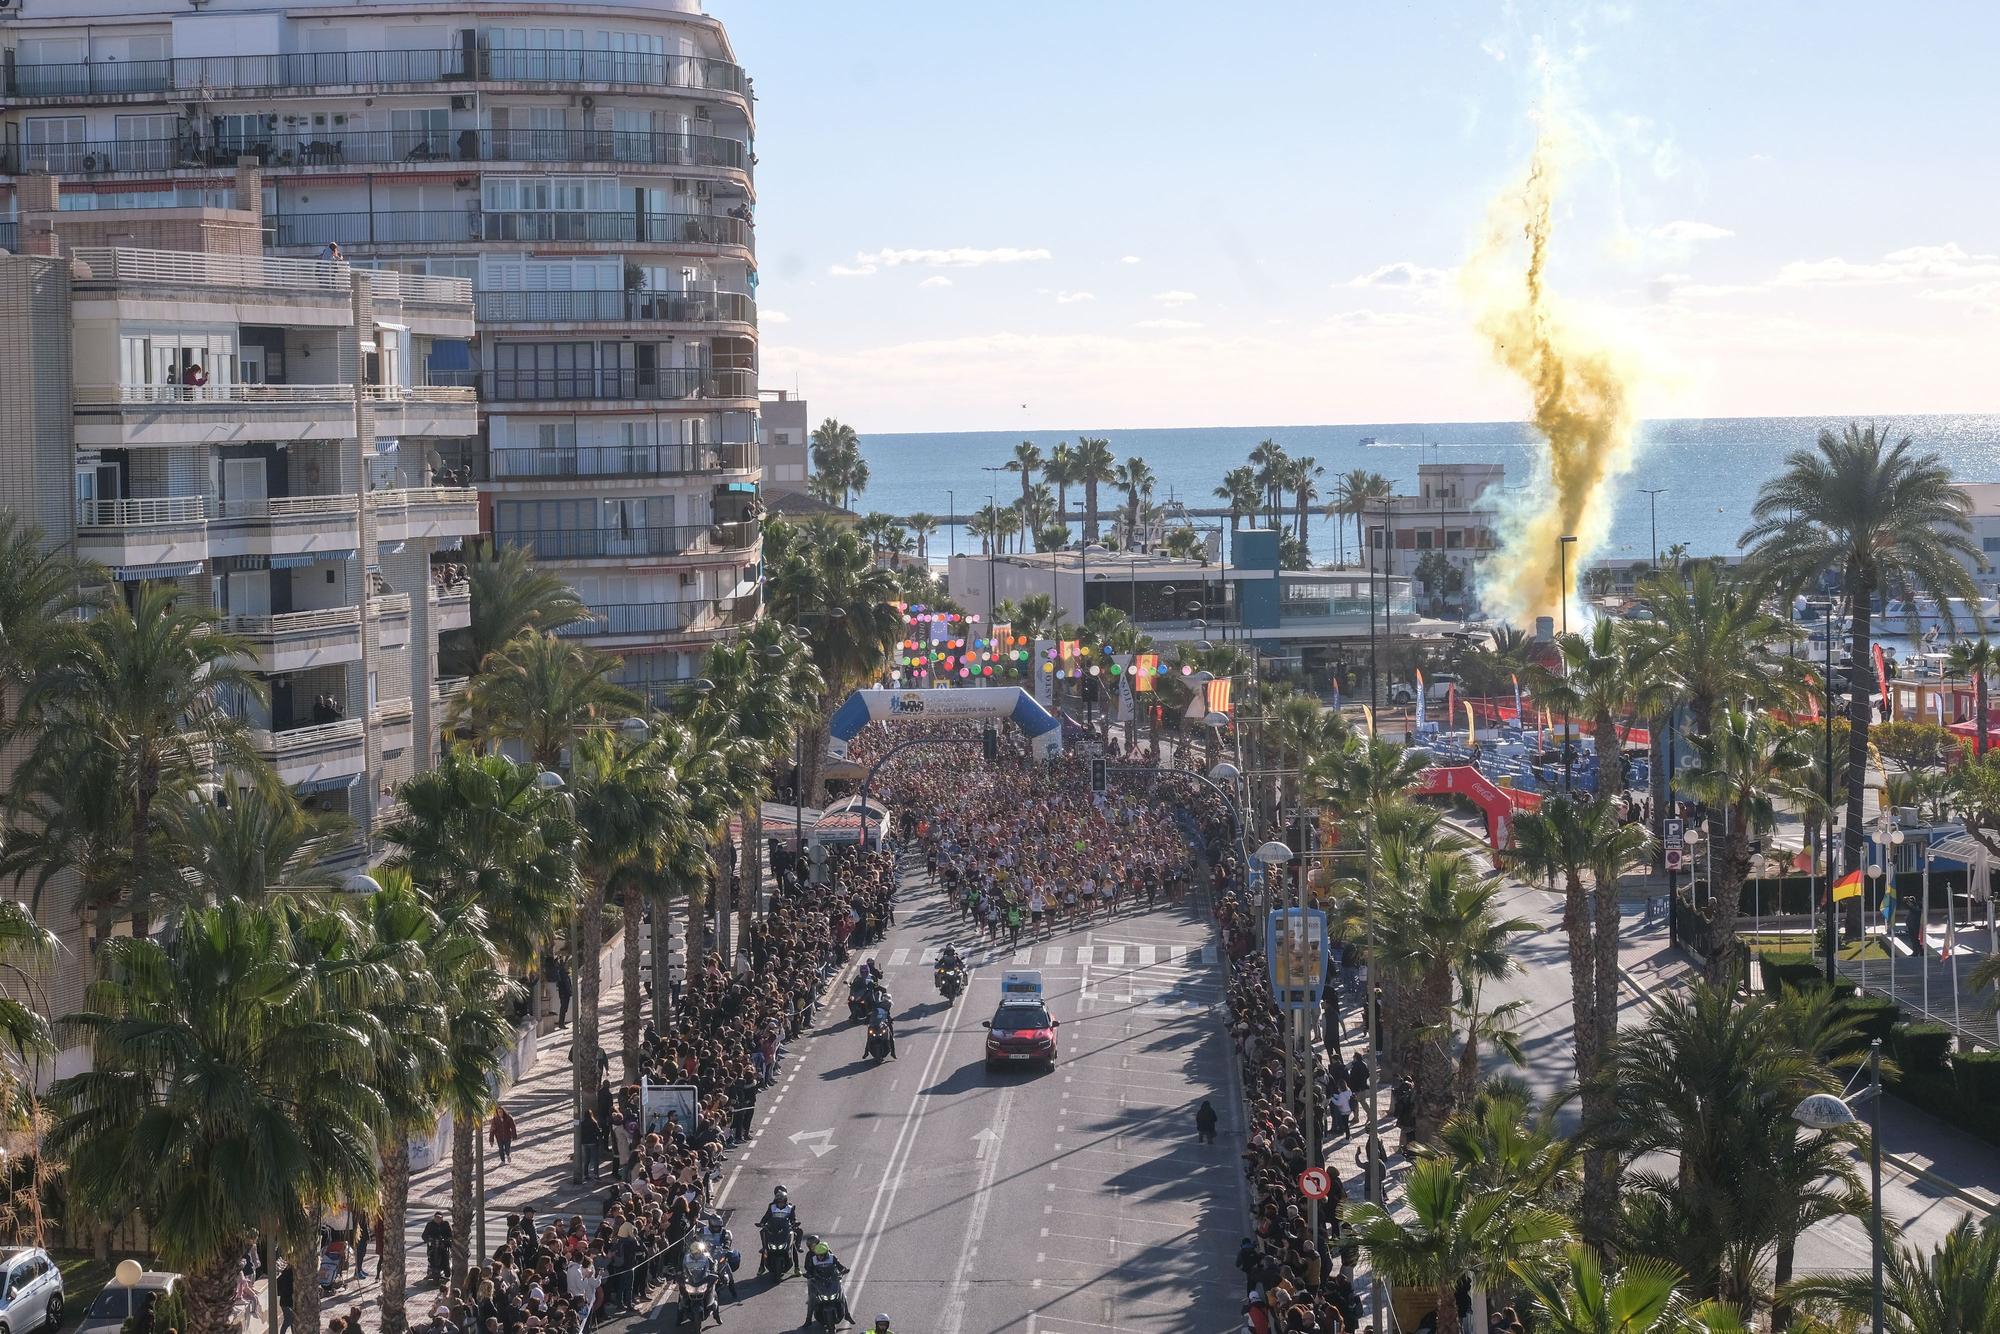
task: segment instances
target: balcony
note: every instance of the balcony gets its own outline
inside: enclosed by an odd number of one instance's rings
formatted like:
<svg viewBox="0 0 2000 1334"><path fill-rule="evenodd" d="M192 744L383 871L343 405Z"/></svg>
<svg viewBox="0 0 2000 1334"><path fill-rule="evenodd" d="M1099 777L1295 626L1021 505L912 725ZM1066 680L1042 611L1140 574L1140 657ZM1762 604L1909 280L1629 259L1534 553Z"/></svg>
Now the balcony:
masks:
<svg viewBox="0 0 2000 1334"><path fill-rule="evenodd" d="M86 246L72 249L71 258L89 268L89 277L77 279L77 287L86 290L100 286L219 287L242 289L278 288L290 292L317 292L346 297L350 289L350 268L347 264L298 259L116 247ZM470 300L470 280L452 280L466 288L465 300Z"/></svg>
<svg viewBox="0 0 2000 1334"><path fill-rule="evenodd" d="M529 548L539 560L614 560L637 564L651 558L702 556L720 552L745 550L754 544L758 534L755 520L741 523L643 527L611 529L539 529L497 533L497 542Z"/></svg>
<svg viewBox="0 0 2000 1334"><path fill-rule="evenodd" d="M538 447L501 447L488 451L492 481L618 477L643 478L694 476L755 470L759 463L758 447L750 442L706 445L625 446L588 446L546 449Z"/></svg>
<svg viewBox="0 0 2000 1334"><path fill-rule="evenodd" d="M666 292L662 293L598 290L563 291L481 291L475 297L476 319L481 324L584 323L593 322L658 322L697 325L729 324L755 326L756 304L747 294L723 291Z"/></svg>
<svg viewBox="0 0 2000 1334"><path fill-rule="evenodd" d="M283 214L265 218L269 243L276 248L318 248L331 239L346 247L417 246L487 242L599 244L610 246L649 245L708 253L734 249L747 255L753 244L751 224L742 217L709 214L554 211L496 212L473 209L464 211L441 210Z"/></svg>
<svg viewBox="0 0 2000 1334"><path fill-rule="evenodd" d="M351 606L271 615L229 616L222 619L221 628L245 640L256 656L258 671L280 673L360 661L359 609Z"/></svg>
<svg viewBox="0 0 2000 1334"><path fill-rule="evenodd" d="M372 294L379 299L388 299L407 304L438 305L469 307L473 298L471 279L406 274L377 270L363 270L368 276Z"/></svg>
<svg viewBox="0 0 2000 1334"><path fill-rule="evenodd" d="M365 771L365 740L362 720L358 718L276 732L253 730L249 735L253 749L270 764L281 782L292 785L359 776Z"/></svg>
<svg viewBox="0 0 2000 1334"><path fill-rule="evenodd" d="M746 597L660 603L625 603L591 607L591 619L559 628L556 632L561 637L588 638L632 637L650 644L688 643L707 639L755 619L757 598Z"/></svg>
<svg viewBox="0 0 2000 1334"><path fill-rule="evenodd" d="M746 97L750 88L739 65L706 57L608 52L521 50L454 49L318 52L177 58L141 61L17 65L8 68L5 92L14 100L166 95L173 100L196 96L295 95L302 90L487 83L541 85L572 93L580 83L652 92L665 88Z"/></svg>
<svg viewBox="0 0 2000 1334"><path fill-rule="evenodd" d="M477 396L472 386L450 385L371 385L364 387L364 396L373 404L376 436L399 438L409 436L460 438L477 434Z"/></svg>
<svg viewBox="0 0 2000 1334"><path fill-rule="evenodd" d="M354 436L352 384L211 384L200 387L165 385L76 385L76 443L85 449L343 439Z"/></svg>
<svg viewBox="0 0 2000 1334"><path fill-rule="evenodd" d="M436 679L434 690L434 700L442 708L465 692L469 684L469 678L462 676L441 676Z"/></svg>
<svg viewBox="0 0 2000 1334"><path fill-rule="evenodd" d="M469 583L440 586L434 583L431 587L431 602L434 612L435 628L440 632L470 627L471 604Z"/></svg>
<svg viewBox="0 0 2000 1334"><path fill-rule="evenodd" d="M352 495L334 494L209 501L210 547L212 556L342 554L357 549L356 500Z"/></svg>
<svg viewBox="0 0 2000 1334"><path fill-rule="evenodd" d="M369 503L375 519L375 535L378 542L439 539L477 535L480 529L477 491L468 487L389 488L370 492Z"/></svg>
<svg viewBox="0 0 2000 1334"><path fill-rule="evenodd" d="M372 597L369 602L370 617L377 634L377 642L382 649L406 646L410 638L411 596L406 592Z"/></svg>
<svg viewBox="0 0 2000 1334"><path fill-rule="evenodd" d="M114 139L51 144L6 144L0 147L0 173L47 172L58 176L154 175L179 170L209 172L232 167L240 156L253 156L266 171L341 169L358 165L489 163L601 164L714 169L747 174L750 154L743 140L718 136L639 131L492 129L468 129L431 133L415 130L336 130L272 133L252 141L205 146L190 136L159 139Z"/></svg>
<svg viewBox="0 0 2000 1334"><path fill-rule="evenodd" d="M687 401L694 400L754 400L756 396L755 372L741 369L672 368L652 370L489 370L480 375L481 398L489 403L597 400Z"/></svg>
<svg viewBox="0 0 2000 1334"><path fill-rule="evenodd" d="M119 500L78 501L76 547L78 556L111 567L145 567L207 560L209 553L207 521L209 500L203 495Z"/></svg>
<svg viewBox="0 0 2000 1334"><path fill-rule="evenodd" d="M386 752L408 749L413 742L413 704L409 697L379 701L371 712L372 719L378 729L379 746Z"/></svg>

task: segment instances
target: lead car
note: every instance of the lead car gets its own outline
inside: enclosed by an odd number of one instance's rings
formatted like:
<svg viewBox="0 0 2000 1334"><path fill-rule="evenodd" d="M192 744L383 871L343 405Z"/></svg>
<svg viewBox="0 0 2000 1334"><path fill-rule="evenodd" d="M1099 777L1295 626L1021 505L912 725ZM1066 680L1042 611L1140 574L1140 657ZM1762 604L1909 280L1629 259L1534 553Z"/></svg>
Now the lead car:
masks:
<svg viewBox="0 0 2000 1334"><path fill-rule="evenodd" d="M1057 1057L1056 1029L1060 1022L1051 1017L1039 996L1005 996L992 1019L983 1023L988 1032L985 1047L987 1070L996 1071L1012 1067L1041 1065L1053 1070Z"/></svg>

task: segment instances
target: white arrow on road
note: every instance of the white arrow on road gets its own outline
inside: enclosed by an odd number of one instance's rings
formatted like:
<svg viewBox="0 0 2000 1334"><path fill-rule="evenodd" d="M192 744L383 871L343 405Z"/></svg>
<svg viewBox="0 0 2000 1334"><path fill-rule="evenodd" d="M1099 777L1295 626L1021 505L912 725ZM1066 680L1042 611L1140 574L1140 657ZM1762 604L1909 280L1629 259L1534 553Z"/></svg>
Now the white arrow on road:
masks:
<svg viewBox="0 0 2000 1334"><path fill-rule="evenodd" d="M984 1161L996 1142L1002 1137L993 1129L989 1127L982 1130L972 1137L976 1144L975 1155L976 1161Z"/></svg>
<svg viewBox="0 0 2000 1334"><path fill-rule="evenodd" d="M815 1131L800 1131L789 1136L789 1141L795 1145L800 1145L803 1141L817 1159L836 1148L830 1141L832 1130L826 1129Z"/></svg>

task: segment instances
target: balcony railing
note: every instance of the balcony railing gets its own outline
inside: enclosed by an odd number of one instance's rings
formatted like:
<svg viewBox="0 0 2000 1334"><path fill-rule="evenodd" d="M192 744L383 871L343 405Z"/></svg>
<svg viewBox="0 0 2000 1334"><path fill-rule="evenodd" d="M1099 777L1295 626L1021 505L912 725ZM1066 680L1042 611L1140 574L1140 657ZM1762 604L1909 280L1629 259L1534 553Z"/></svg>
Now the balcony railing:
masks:
<svg viewBox="0 0 2000 1334"><path fill-rule="evenodd" d="M754 523L725 525L711 524L603 529L540 529L496 532L498 543L528 548L541 559L589 559L676 556L748 547L756 538L754 530L746 536L741 530L755 527Z"/></svg>
<svg viewBox="0 0 2000 1334"><path fill-rule="evenodd" d="M233 615L222 618L221 628L238 635L259 639L330 633L359 627L359 608L349 606L298 612L261 615Z"/></svg>
<svg viewBox="0 0 2000 1334"><path fill-rule="evenodd" d="M569 291L481 291L475 297L476 319L482 323L556 322L569 321L657 321L692 323L755 323L755 303L747 294L723 291L665 292L660 293L607 290L573 290Z"/></svg>
<svg viewBox="0 0 2000 1334"><path fill-rule="evenodd" d="M413 713L413 700L407 697L380 700L372 711L375 721L379 724L406 724L411 720Z"/></svg>
<svg viewBox="0 0 2000 1334"><path fill-rule="evenodd" d="M211 384L203 386L159 385L77 385L73 394L78 405L194 405L224 403L246 405L320 404L351 403L355 387L349 384Z"/></svg>
<svg viewBox="0 0 2000 1334"><path fill-rule="evenodd" d="M74 248L72 258L88 267L91 276L82 282L86 285L106 283L129 285L265 287L344 293L350 288L350 269L346 263L261 256L95 246ZM466 289L462 300L470 300L470 280L456 279Z"/></svg>
<svg viewBox="0 0 2000 1334"><path fill-rule="evenodd" d="M747 370L686 369L672 368L653 370L488 370L481 377L481 396L488 401L612 399L616 400L747 399L755 397L755 374Z"/></svg>
<svg viewBox="0 0 2000 1334"><path fill-rule="evenodd" d="M464 676L441 676L436 679L435 690L436 698L442 701L449 700L463 693L468 688L469 678Z"/></svg>
<svg viewBox="0 0 2000 1334"><path fill-rule="evenodd" d="M590 619L561 627L556 632L559 636L583 638L630 635L695 634L712 632L737 623L734 613L738 598L712 599L655 603L626 603L592 606ZM754 599L742 599L747 604L754 604Z"/></svg>
<svg viewBox="0 0 2000 1334"><path fill-rule="evenodd" d="M476 394L470 386L452 385L405 385L390 384L364 386L364 397L378 403L460 404L470 407L476 403Z"/></svg>
<svg viewBox="0 0 2000 1334"><path fill-rule="evenodd" d="M492 480L609 476L654 477L688 475L756 467L756 446L746 443L728 444L636 447L593 446L547 449L535 447L503 447L490 450Z"/></svg>
<svg viewBox="0 0 2000 1334"><path fill-rule="evenodd" d="M241 155L255 157L266 168L279 169L442 162L603 163L747 170L749 154L744 141L717 136L639 131L491 129L468 129L440 132L409 130L337 130L273 133L248 143L204 144L192 136L161 139L120 139L48 144L7 144L0 147L0 172L41 171L67 176L231 167Z"/></svg>
<svg viewBox="0 0 2000 1334"><path fill-rule="evenodd" d="M181 525L202 522L209 516L210 500L203 495L124 499L78 500L77 524L81 528L126 527Z"/></svg>
<svg viewBox="0 0 2000 1334"><path fill-rule="evenodd" d="M403 274L387 271L367 271L374 296L421 304L467 305L473 300L471 279Z"/></svg>
<svg viewBox="0 0 2000 1334"><path fill-rule="evenodd" d="M371 615L379 617L406 617L410 614L411 600L410 594L404 592L373 596L368 603Z"/></svg>
<svg viewBox="0 0 2000 1334"><path fill-rule="evenodd" d="M209 499L210 518L269 522L302 519L336 518L354 515L357 503L352 495L324 494L315 495L218 500Z"/></svg>
<svg viewBox="0 0 2000 1334"><path fill-rule="evenodd" d="M353 51L172 58L159 60L16 65L9 69L6 91L10 96L37 97L178 92L241 96L262 92L290 94L308 88L480 81L534 83L566 87L579 83L624 84L650 90L662 87L746 94L748 84L740 67L726 61L690 56L609 52L452 49Z"/></svg>
<svg viewBox="0 0 2000 1334"><path fill-rule="evenodd" d="M749 247L754 243L750 223L739 217L709 214L557 211L482 211L476 208L463 211L442 210L284 214L265 218L271 245L279 247L316 247L334 240L345 246L482 242L593 242L628 244Z"/></svg>
<svg viewBox="0 0 2000 1334"><path fill-rule="evenodd" d="M281 760L324 748L359 744L363 735L363 722L357 718L279 731L253 731L251 737L254 748L268 757Z"/></svg>

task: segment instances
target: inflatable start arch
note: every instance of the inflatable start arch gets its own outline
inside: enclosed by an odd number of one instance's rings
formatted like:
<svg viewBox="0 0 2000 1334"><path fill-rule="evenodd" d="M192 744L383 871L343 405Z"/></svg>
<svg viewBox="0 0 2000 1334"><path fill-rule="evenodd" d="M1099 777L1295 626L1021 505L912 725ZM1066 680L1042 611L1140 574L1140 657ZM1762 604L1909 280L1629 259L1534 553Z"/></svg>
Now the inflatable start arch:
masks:
<svg viewBox="0 0 2000 1334"><path fill-rule="evenodd" d="M926 718L1004 718L1013 720L1027 736L1036 759L1050 759L1061 750L1060 721L1025 690L1017 686L993 687L936 687L920 689L867 689L854 692L832 716L828 752L835 759L846 759L849 742L868 722Z"/></svg>

